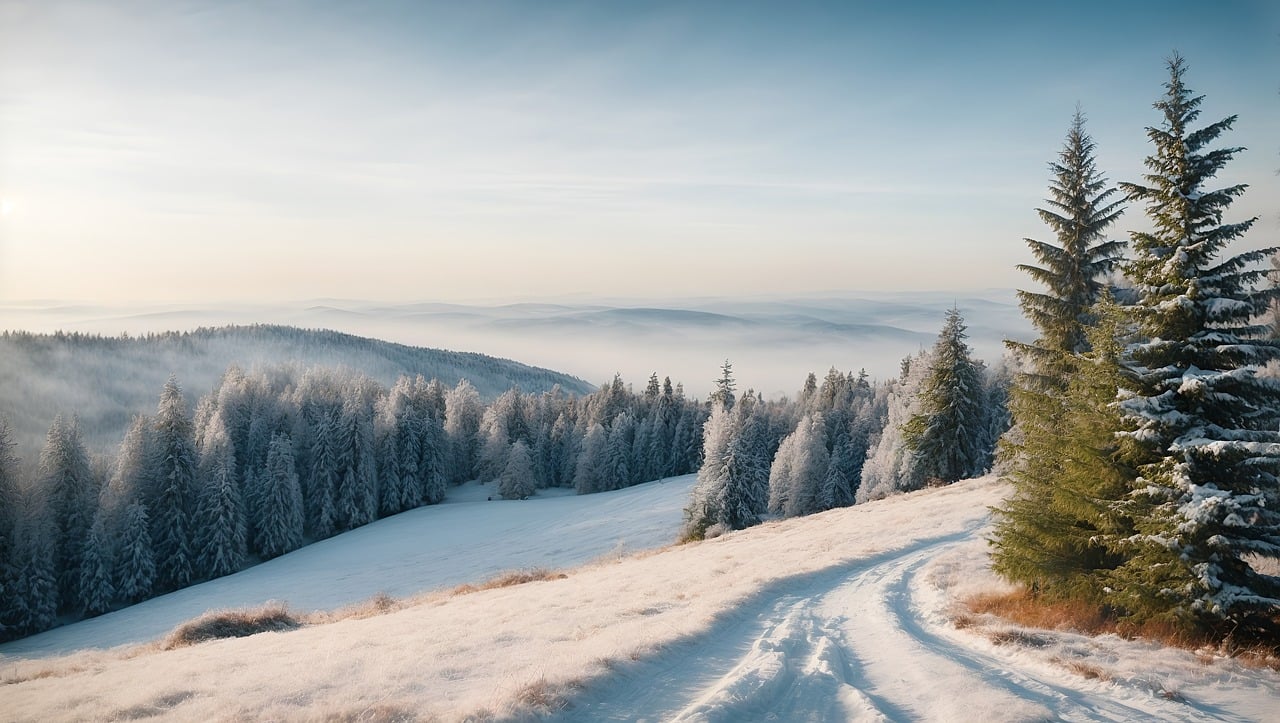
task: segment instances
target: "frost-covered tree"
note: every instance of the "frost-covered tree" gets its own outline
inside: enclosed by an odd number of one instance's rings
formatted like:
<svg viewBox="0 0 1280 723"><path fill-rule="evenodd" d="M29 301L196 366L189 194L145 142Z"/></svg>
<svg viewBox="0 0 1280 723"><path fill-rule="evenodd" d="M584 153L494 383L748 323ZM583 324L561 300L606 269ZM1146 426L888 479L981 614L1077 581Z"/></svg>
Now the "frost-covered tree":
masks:
<svg viewBox="0 0 1280 723"><path fill-rule="evenodd" d="M200 460L200 485L194 518L196 534L195 544L196 568L199 577L215 578L238 571L243 565L247 547L247 525L241 490L236 475L237 467L230 437L220 416L216 412L206 427Z"/></svg>
<svg viewBox="0 0 1280 723"><path fill-rule="evenodd" d="M33 486L20 491L10 561L11 577L5 581L6 595L9 599L5 607L8 617L0 620L1 625L19 635L28 635L48 629L54 624L58 605L58 578L55 555L56 526L51 518L44 495Z"/></svg>
<svg viewBox="0 0 1280 723"><path fill-rule="evenodd" d="M479 394L467 380L463 379L445 395L446 412L444 429L450 448L450 460L447 471L451 482L455 484L474 478L478 451L478 434L484 410Z"/></svg>
<svg viewBox="0 0 1280 723"><path fill-rule="evenodd" d="M789 517L812 514L824 509L820 502L821 491L828 469L830 459L825 440L825 423L820 412L803 416L792 434L783 440L774 459L770 474L769 511Z"/></svg>
<svg viewBox="0 0 1280 723"><path fill-rule="evenodd" d="M957 308L946 312L946 321L931 354L930 369L921 386L919 411L903 426L903 441L915 455L924 479L949 483L982 473L990 450L984 447L987 436L986 429L985 389L981 363L974 360L966 343L966 326Z"/></svg>
<svg viewBox="0 0 1280 723"><path fill-rule="evenodd" d="M902 363L902 377L887 386L885 394L885 421L879 435L869 447L868 456L862 471L862 482L855 496L856 502L865 502L883 498L898 492L918 489L926 483L920 459L906 444L903 438L903 427L921 410L922 402L919 392L931 367L929 353L922 352L913 358L905 358Z"/></svg>
<svg viewBox="0 0 1280 723"><path fill-rule="evenodd" d="M88 456L80 437L78 419L67 423L60 414L55 419L48 432L45 446L40 459L39 483L42 493L47 495L51 521L54 526L54 553L59 583L59 609L67 610L78 606L81 598L79 589L84 545L97 508L98 491L91 469Z"/></svg>
<svg viewBox="0 0 1280 723"><path fill-rule="evenodd" d="M735 395L736 383L733 376L731 363L727 358L721 368L721 377L715 381L715 388L707 399L712 406L719 404L731 411L735 403Z"/></svg>
<svg viewBox="0 0 1280 723"><path fill-rule="evenodd" d="M194 561L192 516L195 508L197 464L192 423L188 413L185 399L175 377L171 376L163 388L153 425L153 433L150 439L154 469L154 492L148 503L152 526L152 540L156 562L156 585L167 591L188 585L193 579Z"/></svg>
<svg viewBox="0 0 1280 723"><path fill-rule="evenodd" d="M506 466L498 478L498 492L505 499L523 499L533 494L535 490L533 482L533 466L531 457L528 449L524 442L518 440L513 443L507 458Z"/></svg>
<svg viewBox="0 0 1280 723"><path fill-rule="evenodd" d="M618 415L609 431L601 483L603 490L617 490L633 484L632 468L633 462L632 458L635 432L635 420L629 412L624 411Z"/></svg>
<svg viewBox="0 0 1280 723"><path fill-rule="evenodd" d="M10 427L5 419L0 418L0 641L11 638L19 634L9 626L18 615L18 571L16 552L16 539L21 520L21 486L19 478L19 460L16 455Z"/></svg>
<svg viewBox="0 0 1280 723"><path fill-rule="evenodd" d="M114 559L104 515L99 515L92 524L89 532L82 543L80 572L80 579L77 591L79 596L78 605L88 617L98 615L109 610L116 594L112 571Z"/></svg>
<svg viewBox="0 0 1280 723"><path fill-rule="evenodd" d="M305 480L303 487L306 528L314 539L325 539L335 533L334 502L340 472L337 445L338 414L336 410L316 409L315 422L312 430L311 473Z"/></svg>
<svg viewBox="0 0 1280 723"><path fill-rule="evenodd" d="M114 585L119 599L126 604L132 604L151 597L155 584L156 568L150 530L151 526L145 504L139 501L129 502L124 511L117 550Z"/></svg>
<svg viewBox="0 0 1280 723"><path fill-rule="evenodd" d="M1280 385L1256 372L1280 351L1256 321L1274 294L1254 289L1267 273L1259 264L1277 250L1269 247L1226 256L1228 244L1242 236L1257 219L1223 222L1228 206L1246 190L1243 184L1212 188L1209 183L1242 148L1210 146L1237 120L1235 116L1195 128L1203 99L1184 85L1185 61L1176 55L1169 62L1165 95L1154 105L1161 113L1161 125L1146 130L1155 151L1145 161L1149 171L1141 182L1122 185L1131 198L1144 203L1153 230L1131 234L1134 255L1126 270L1138 297L1131 311L1143 338L1126 349L1129 368L1121 407L1131 424L1138 477L1126 508L1138 530L1124 550L1127 561L1115 574L1116 602L1135 617L1224 630L1253 624L1280 608L1280 578L1259 572L1251 563L1252 556L1280 559Z"/></svg>
<svg viewBox="0 0 1280 723"><path fill-rule="evenodd" d="M748 518L753 514L745 505L734 505L733 495L729 490L731 483L731 449L736 433L734 415L722 404L717 403L712 406L711 415L704 424L703 439L704 444L703 459L689 505L685 511L685 537L689 539L703 539L714 526L717 530L736 529L727 523L728 518L736 514Z"/></svg>
<svg viewBox="0 0 1280 723"><path fill-rule="evenodd" d="M607 462L608 448L608 433L600 423L594 423L584 437L573 480L577 494L588 494L605 490L603 470Z"/></svg>
<svg viewBox="0 0 1280 723"><path fill-rule="evenodd" d="M341 414L337 448L338 470L334 499L334 524L339 532L365 525L376 518L376 456L374 450L372 409L361 399L361 395L352 391L344 402Z"/></svg>
<svg viewBox="0 0 1280 723"><path fill-rule="evenodd" d="M255 533L255 547L264 558L276 557L296 549L302 544L303 520L301 493L294 463L291 440L285 434L277 434L273 438L269 448L267 462L259 481L262 496L259 502L261 506L261 522Z"/></svg>

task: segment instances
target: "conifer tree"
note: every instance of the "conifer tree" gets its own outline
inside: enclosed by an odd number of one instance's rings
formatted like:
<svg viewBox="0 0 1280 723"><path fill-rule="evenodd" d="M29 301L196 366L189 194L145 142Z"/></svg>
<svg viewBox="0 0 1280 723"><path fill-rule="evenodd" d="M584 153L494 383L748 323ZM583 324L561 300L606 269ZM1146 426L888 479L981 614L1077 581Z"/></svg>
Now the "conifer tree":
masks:
<svg viewBox="0 0 1280 723"><path fill-rule="evenodd" d="M119 599L127 605L152 597L155 583L156 568L150 534L151 527L145 504L139 501L127 503L122 523L116 558L115 587Z"/></svg>
<svg viewBox="0 0 1280 723"><path fill-rule="evenodd" d="M813 413L802 418L793 433L783 440L775 457L770 476L769 511L790 517L812 514L824 509L820 503L821 489L828 470L830 459L825 440L825 423L821 413Z"/></svg>
<svg viewBox="0 0 1280 723"><path fill-rule="evenodd" d="M295 467L291 441L287 435L277 434L273 438L269 447L267 462L260 479L262 516L260 525L256 531L255 547L264 558L275 557L294 550L302 544L303 520L301 494Z"/></svg>
<svg viewBox="0 0 1280 723"><path fill-rule="evenodd" d="M946 321L932 352L929 370L920 390L920 410L904 425L904 443L917 457L923 478L951 483L983 472L988 450L982 446L985 439L985 397L981 366L971 358L969 346L963 341L967 336L963 319L957 308L946 312Z"/></svg>
<svg viewBox="0 0 1280 723"><path fill-rule="evenodd" d="M574 475L574 486L578 494L588 494L605 490L603 470L607 461L608 449L608 434L600 423L594 423L585 436Z"/></svg>
<svg viewBox="0 0 1280 723"><path fill-rule="evenodd" d="M721 368L721 377L715 381L715 387L708 400L713 406L719 404L731 411L735 403L735 391L736 385L732 372L732 365L727 358Z"/></svg>
<svg viewBox="0 0 1280 723"><path fill-rule="evenodd" d="M1123 551L1127 562L1114 574L1115 602L1137 619L1159 619L1184 627L1245 630L1280 607L1280 579L1256 571L1249 557L1280 558L1280 434L1276 432L1280 406L1280 386L1257 375L1258 366L1277 357L1277 344L1256 321L1274 294L1254 289L1267 273L1258 265L1277 250L1269 247L1224 257L1228 244L1243 235L1257 218L1228 223L1222 220L1231 202L1245 192L1244 184L1213 188L1208 184L1242 148L1210 148L1235 123L1235 115L1195 129L1203 99L1184 85L1185 61L1175 54L1168 62L1166 93L1155 105L1163 117L1159 126L1146 129L1154 148L1143 183L1122 184L1131 198L1144 202L1153 230L1131 234L1134 258L1125 268L1138 296L1131 311L1143 338L1126 349L1129 368L1121 408L1134 428L1129 432L1138 476L1125 509L1138 529Z"/></svg>
<svg viewBox="0 0 1280 723"><path fill-rule="evenodd" d="M15 542L20 521L20 503L19 460L14 453L15 445L6 419L0 418L0 640L12 638L18 633L6 627L17 615L18 596L17 587L19 583L15 552Z"/></svg>
<svg viewBox="0 0 1280 723"><path fill-rule="evenodd" d="M304 486L304 502L307 528L314 539L324 539L335 533L334 510L334 501L338 480L338 453L336 447L337 412L321 408L316 410L312 438L311 473Z"/></svg>
<svg viewBox="0 0 1280 723"><path fill-rule="evenodd" d="M998 510L992 545L993 569L1010 581L1021 583L1047 599L1073 599L1106 605L1102 576L1121 562L1116 550L1131 530L1127 518L1115 509L1114 501L1121 499L1134 475L1122 462L1124 438L1115 434L1123 425L1114 401L1122 379L1121 356L1124 325L1120 310L1105 293L1092 315L1096 324L1087 330L1087 352L1066 356L1069 383L1060 399L1047 395L1028 395L1021 400L1053 405L1054 433L1029 436L1017 444L1021 460L1013 469L1014 492Z"/></svg>
<svg viewBox="0 0 1280 723"><path fill-rule="evenodd" d="M113 558L105 523L105 516L98 515L82 545L80 573L80 581L77 591L79 595L78 606L89 616L99 615L109 610L115 597L115 588L112 578Z"/></svg>
<svg viewBox="0 0 1280 723"><path fill-rule="evenodd" d="M68 610L78 606L80 599L81 556L97 506L97 491L86 450L80 438L78 419L68 423L59 414L50 427L40 461L40 486L49 499L49 512L54 528L54 552L59 584L59 609Z"/></svg>
<svg viewBox="0 0 1280 723"><path fill-rule="evenodd" d="M195 505L197 462L195 451L193 426L187 412L186 403L175 377L171 376L164 386L154 421L154 432L151 439L155 469L155 492L148 505L152 526L152 540L156 557L156 583L161 589L170 590L188 585L193 580L194 558L192 517Z"/></svg>
<svg viewBox="0 0 1280 723"><path fill-rule="evenodd" d="M214 578L233 573L242 567L247 548L247 523L240 486L235 476L237 466L231 440L220 417L216 413L207 428L200 461L200 475L201 483L194 516L196 532L196 568L200 577Z"/></svg>
<svg viewBox="0 0 1280 723"><path fill-rule="evenodd" d="M507 458L506 466L498 478L498 492L505 499L523 499L533 494L535 490L533 483L533 465L528 449L524 442L518 440L513 443Z"/></svg>

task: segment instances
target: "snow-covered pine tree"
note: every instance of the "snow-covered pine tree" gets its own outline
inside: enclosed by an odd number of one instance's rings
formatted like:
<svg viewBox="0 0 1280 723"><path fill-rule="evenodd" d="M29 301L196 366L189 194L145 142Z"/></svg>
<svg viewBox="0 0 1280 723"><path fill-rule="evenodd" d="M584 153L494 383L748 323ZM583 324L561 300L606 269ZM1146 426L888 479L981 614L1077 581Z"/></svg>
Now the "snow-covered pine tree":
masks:
<svg viewBox="0 0 1280 723"><path fill-rule="evenodd" d="M690 504L685 510L684 534L685 539L703 539L711 528L724 523L725 513L725 489L730 483L730 450L736 433L734 416L723 404L715 403L704 426L703 436L704 448L702 465L698 472L697 480L691 494Z"/></svg>
<svg viewBox="0 0 1280 723"><path fill-rule="evenodd" d="M372 409L364 402L358 390L351 390L344 401L336 450L339 463L334 499L334 516L335 528L340 532L367 524L376 518L376 487L377 483L374 447Z"/></svg>
<svg viewBox="0 0 1280 723"><path fill-rule="evenodd" d="M56 526L49 513L47 500L40 489L30 487L21 491L17 511L17 525L14 531L11 564L13 575L5 584L6 596L13 596L8 607L13 616L0 621L1 625L20 636L33 634L51 628L55 622L58 604L58 574L55 555Z"/></svg>
<svg viewBox="0 0 1280 723"><path fill-rule="evenodd" d="M604 465L601 482L603 490L619 490L633 483L632 469L635 428L634 419L629 411L623 411L615 419L609 431Z"/></svg>
<svg viewBox="0 0 1280 723"><path fill-rule="evenodd" d="M186 586L192 581L194 568L194 531L192 523L196 494L197 459L195 454L194 431L183 393L174 376L170 376L163 388L154 421L151 441L155 491L148 504L152 527L152 538L156 562L156 584L160 589L171 590Z"/></svg>
<svg viewBox="0 0 1280 723"><path fill-rule="evenodd" d="M19 522L20 493L21 487L19 479L19 460L15 453L15 446L7 420L0 418L0 641L14 637L17 631L10 631L6 626L6 621L13 619L17 614L15 608L18 603L15 589L17 573L14 554L14 543Z"/></svg>
<svg viewBox="0 0 1280 723"><path fill-rule="evenodd" d="M859 503L880 499L899 492L919 489L925 482L918 457L903 441L903 426L920 411L922 401L919 392L931 366L929 353L922 351L917 356L904 358L901 364L901 378L893 381L886 387L884 405L885 420L879 435L869 447L867 458L863 466L862 482L855 495L855 501Z"/></svg>
<svg viewBox="0 0 1280 723"><path fill-rule="evenodd" d="M920 389L920 409L903 427L903 441L915 455L924 479L950 483L982 473L990 451L982 446L985 439L985 390L982 364L972 359L969 347L964 341L967 336L963 319L957 308L946 311L946 321L931 354L930 369Z"/></svg>
<svg viewBox="0 0 1280 723"><path fill-rule="evenodd" d="M820 491L830 463L830 457L826 444L826 425L821 413L811 413L802 417L793 433L783 441L774 460L770 478L769 511L789 517L812 514L824 509L820 503Z"/></svg>
<svg viewBox="0 0 1280 723"><path fill-rule="evenodd" d="M266 466L262 472L259 481L262 497L259 502L262 508L260 525L256 531L255 547L264 558L276 557L298 548L302 544L303 520L301 494L294 464L291 439L285 434L275 434L270 444Z"/></svg>
<svg viewBox="0 0 1280 723"><path fill-rule="evenodd" d="M523 499L533 494L535 490L533 482L533 468L532 461L528 448L524 442L518 440L513 443L510 451L507 456L507 464L498 478L498 492L505 499Z"/></svg>
<svg viewBox="0 0 1280 723"><path fill-rule="evenodd" d="M195 549L197 575L202 578L215 578L236 572L242 567L247 549L247 524L241 489L236 477L237 466L231 440L221 417L215 412L206 427L200 460L200 486L194 518L196 534Z"/></svg>
<svg viewBox="0 0 1280 723"><path fill-rule="evenodd" d="M80 572L80 582L77 590L79 597L78 605L84 612L86 616L96 616L109 610L116 595L112 574L114 559L104 515L99 514L91 526L89 533L83 541L82 546Z"/></svg>
<svg viewBox="0 0 1280 723"><path fill-rule="evenodd" d="M731 529L742 529L759 523L761 514L767 510L769 487L769 477L772 455L769 426L764 405L751 389L733 408L735 434L730 444L729 455L730 484L724 490L722 522Z"/></svg>
<svg viewBox="0 0 1280 723"><path fill-rule="evenodd" d="M59 610L69 610L79 606L80 599L81 555L96 511L98 492L85 448L81 441L78 420L68 423L58 414L49 430L40 460L39 480L43 494L48 496L49 512L54 528L54 552L59 584Z"/></svg>
<svg viewBox="0 0 1280 723"><path fill-rule="evenodd" d="M731 411L736 401L735 394L736 383L733 377L732 365L727 358L721 368L721 377L715 381L715 388L709 396L708 401L712 406L719 404Z"/></svg>
<svg viewBox="0 0 1280 723"><path fill-rule="evenodd" d="M151 597L154 590L156 567L150 533L151 526L145 504L139 500L127 503L123 517L117 549L114 583L117 595L123 603L132 604Z"/></svg>
<svg viewBox="0 0 1280 723"><path fill-rule="evenodd" d="M601 424L595 423L590 428L584 438L574 474L573 483L578 494L588 494L605 490L603 472L606 464L608 452L608 433Z"/></svg>
<svg viewBox="0 0 1280 723"><path fill-rule="evenodd" d="M1278 356L1280 349L1257 321L1274 294L1254 289L1267 273L1259 264L1278 249L1258 249L1224 257L1228 244L1244 235L1256 218L1226 224L1222 219L1231 202L1245 192L1244 184L1213 188L1207 185L1242 148L1209 148L1235 122L1236 115L1195 129L1203 99L1184 85L1185 63L1176 53L1168 62L1166 93L1155 105L1163 117L1159 126L1146 129L1154 148L1143 182L1122 185L1131 198L1144 202L1153 230L1131 234L1134 257L1124 270L1134 284L1138 300L1130 310L1144 339L1126 349L1129 367L1121 408L1131 423L1138 476L1125 509L1138 529L1123 551L1127 559L1114 575L1115 603L1137 619L1158 619L1181 626L1242 633L1280 608L1280 578L1259 572L1251 563L1252 556L1280 559L1280 383L1257 376L1258 366Z"/></svg>
<svg viewBox="0 0 1280 723"><path fill-rule="evenodd" d="M478 449L478 434L484 411L478 392L467 380L463 379L445 395L446 412L444 428L451 451L451 459L449 469L451 483L456 484L475 478Z"/></svg>
<svg viewBox="0 0 1280 723"><path fill-rule="evenodd" d="M338 418L337 411L317 406L314 412L315 421L312 427L311 474L304 484L304 504L307 530L313 539L323 539L335 533L334 512L334 497L336 493L339 473L337 443L336 439Z"/></svg>

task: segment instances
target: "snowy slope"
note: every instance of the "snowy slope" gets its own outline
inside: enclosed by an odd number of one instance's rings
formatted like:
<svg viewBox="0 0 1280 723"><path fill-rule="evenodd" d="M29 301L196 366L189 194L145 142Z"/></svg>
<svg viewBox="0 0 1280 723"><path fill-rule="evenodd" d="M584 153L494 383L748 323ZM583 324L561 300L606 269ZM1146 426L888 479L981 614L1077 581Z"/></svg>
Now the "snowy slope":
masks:
<svg viewBox="0 0 1280 723"><path fill-rule="evenodd" d="M276 599L299 611L330 610L368 599L381 591L397 598L437 588L485 579L500 572L520 568L573 566L607 554L664 546L676 538L694 476L690 475L605 493L577 496L558 490L544 490L539 497L521 501L486 500L494 490L472 483L451 490L444 504L415 509L319 542L232 575L189 587L109 614L1 645L0 657L43 657L89 647L102 648L151 640L207 610L248 607Z"/></svg>
<svg viewBox="0 0 1280 723"><path fill-rule="evenodd" d="M928 720L1272 720L1280 700L1280 676L1272 671L1107 637L1090 639L1063 633L1001 635L997 623L956 630L947 616L955 596L996 583L983 571L987 509L1004 491L994 480L983 479L799 519L771 523L720 538L620 560L598 561L559 579L428 600L393 613L173 650L93 653L55 660L5 660L0 709L13 720L119 719L158 716L176 719L479 719L539 716L571 721Z"/></svg>

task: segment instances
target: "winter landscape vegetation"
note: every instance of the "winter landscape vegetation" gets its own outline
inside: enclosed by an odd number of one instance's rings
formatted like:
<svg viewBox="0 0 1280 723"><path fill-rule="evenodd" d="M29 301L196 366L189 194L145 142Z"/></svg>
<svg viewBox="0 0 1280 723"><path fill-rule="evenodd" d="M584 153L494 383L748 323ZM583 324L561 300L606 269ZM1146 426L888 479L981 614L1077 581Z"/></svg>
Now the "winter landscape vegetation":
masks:
<svg viewBox="0 0 1280 723"><path fill-rule="evenodd" d="M225 6L192 0L163 8L90 2L0 3L0 532L0 720L1075 720L1266 721L1280 711L1280 288L1276 84L1257 70L1277 58L1280 12L1265 3L1225 2L1199 19L1120 8L1100 25L1038 9L928 7L922 18L860 4L609 7L591 4ZM1096 64L1015 63L1049 18L1107 51ZM948 99L1026 111L1015 120L941 122L929 104ZM835 68L847 67L866 102L851 103Z"/></svg>

